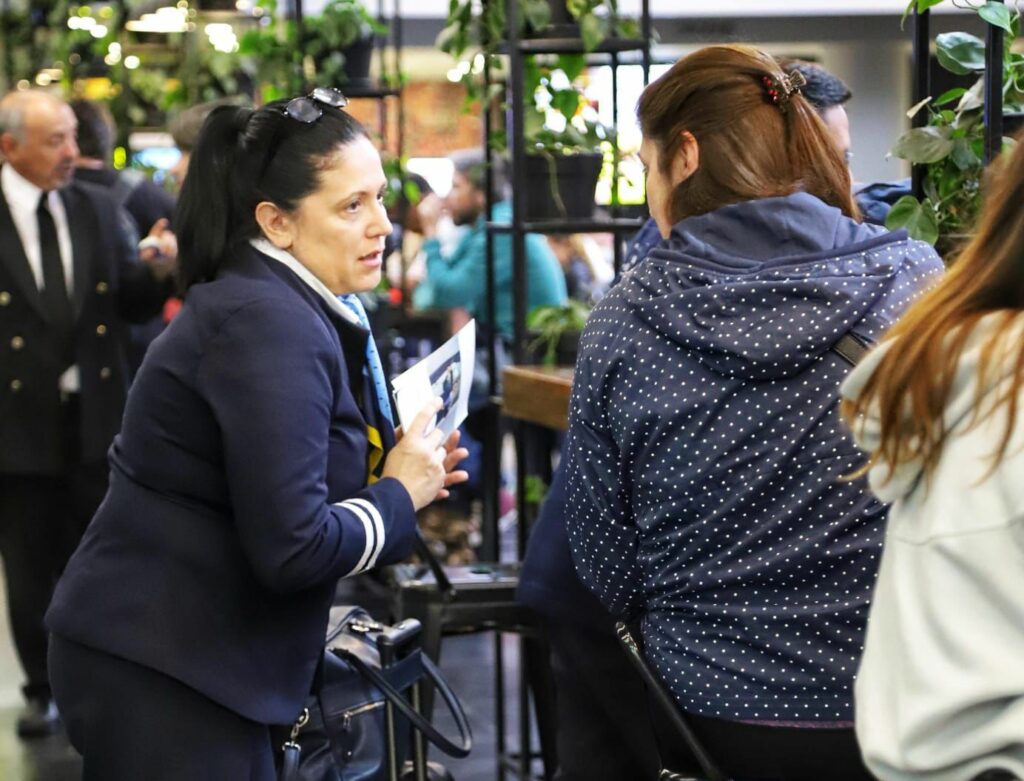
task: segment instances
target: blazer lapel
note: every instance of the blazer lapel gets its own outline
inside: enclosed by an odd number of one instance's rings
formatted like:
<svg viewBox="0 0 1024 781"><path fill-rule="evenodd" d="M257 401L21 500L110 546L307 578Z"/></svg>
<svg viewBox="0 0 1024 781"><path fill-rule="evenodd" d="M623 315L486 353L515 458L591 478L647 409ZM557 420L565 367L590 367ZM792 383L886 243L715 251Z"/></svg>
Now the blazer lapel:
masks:
<svg viewBox="0 0 1024 781"><path fill-rule="evenodd" d="M60 191L66 212L73 251L73 261L74 287L72 304L75 320L80 316L92 279L91 269L94 255L94 236L95 226L90 226L87 207L79 193L69 189Z"/></svg>
<svg viewBox="0 0 1024 781"><path fill-rule="evenodd" d="M30 266L5 198L0 194L0 235L4 241L4 247L0 254L0 264L4 265L30 304L43 319L48 319L44 309L41 295L31 271Z"/></svg>

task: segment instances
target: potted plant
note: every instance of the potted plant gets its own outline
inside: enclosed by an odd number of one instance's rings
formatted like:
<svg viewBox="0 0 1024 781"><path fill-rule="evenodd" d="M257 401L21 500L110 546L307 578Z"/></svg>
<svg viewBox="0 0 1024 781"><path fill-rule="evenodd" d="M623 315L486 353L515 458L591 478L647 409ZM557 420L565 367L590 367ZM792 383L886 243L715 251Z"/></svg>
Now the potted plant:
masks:
<svg viewBox="0 0 1024 781"><path fill-rule="evenodd" d="M369 82L369 70L375 35L386 32L386 28L370 15L359 0L330 0L319 15L304 18L303 41L299 44L296 24L291 20L276 21L276 0L259 0L268 22L242 36L239 49L247 70L261 86L260 95L263 102L301 92L306 83L315 83L319 86L366 86Z"/></svg>
<svg viewBox="0 0 1024 781"><path fill-rule="evenodd" d="M570 299L565 306L548 305L536 307L530 313L526 323L533 338L529 348L534 352L542 350L541 363L546 366L575 364L579 339L591 311L589 305L574 299Z"/></svg>
<svg viewBox="0 0 1024 781"><path fill-rule="evenodd" d="M525 56L525 138L526 144L527 220L550 217L585 218L592 216L596 184L602 167L604 150L614 141L614 132L600 124L581 91L573 85L586 68L584 54L552 56ZM449 17L437 41L439 47L460 61L461 80L467 91L466 108L487 98L480 76L484 63L489 63L493 74L500 74L503 62L499 52L508 35L503 2L488 2L480 11L472 0L451 0ZM607 38L635 38L639 31L636 21L618 16L618 0L521 0L518 4L519 16L515 21L520 37L576 34L586 52L594 51ZM497 132L491 142L496 151L505 151L507 133Z"/></svg>
<svg viewBox="0 0 1024 781"><path fill-rule="evenodd" d="M369 74L375 36L386 33L387 29L371 16L359 0L329 0L319 17L311 17L306 20L304 54L312 59L316 69L318 83L328 86L353 87L369 85Z"/></svg>
<svg viewBox="0 0 1024 781"><path fill-rule="evenodd" d="M596 186L603 166L605 146L615 143L615 130L600 123L593 108L574 83L586 67L584 55L561 55L553 62L542 62L536 57L525 57L524 131L525 145L526 220L547 218L582 219L591 218L594 207Z"/></svg>
<svg viewBox="0 0 1024 781"><path fill-rule="evenodd" d="M915 164L925 164L924 199L906 195L894 204L885 224L891 229L906 228L911 236L937 245L943 255L951 251L973 227L981 204L984 169L984 90L985 44L979 37L963 32L949 32L936 37L936 55L941 66L955 74L979 76L970 89L955 88L935 98L929 97L910 111L911 117L918 111L928 111L927 125L906 131L895 143L891 154ZM976 8L978 13L988 24L997 25L1005 31L1003 86L1004 111L1011 115L1024 108L1024 56L1011 49L1020 29L1020 13L1001 3L988 2ZM912 0L907 13L916 7L921 11L938 4L943 0Z"/></svg>

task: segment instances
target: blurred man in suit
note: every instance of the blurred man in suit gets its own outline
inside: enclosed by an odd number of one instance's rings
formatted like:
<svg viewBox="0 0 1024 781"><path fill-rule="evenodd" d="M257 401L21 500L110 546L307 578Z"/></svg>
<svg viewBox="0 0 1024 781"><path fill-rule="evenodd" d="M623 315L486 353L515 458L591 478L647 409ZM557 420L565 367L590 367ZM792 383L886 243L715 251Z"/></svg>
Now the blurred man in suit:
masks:
<svg viewBox="0 0 1024 781"><path fill-rule="evenodd" d="M72 180L77 149L75 116L65 101L40 91L16 91L0 99L0 147L5 161L0 171L0 554L3 558L14 641L28 681L23 690L29 705L18 721L18 733L25 737L48 734L58 727L58 716L52 703L46 665L47 641L42 620L57 578L106 491L106 451L119 427L125 399L127 322L139 322L158 312L172 288L171 268L156 258L144 264L120 227L115 204L104 191Z"/></svg>

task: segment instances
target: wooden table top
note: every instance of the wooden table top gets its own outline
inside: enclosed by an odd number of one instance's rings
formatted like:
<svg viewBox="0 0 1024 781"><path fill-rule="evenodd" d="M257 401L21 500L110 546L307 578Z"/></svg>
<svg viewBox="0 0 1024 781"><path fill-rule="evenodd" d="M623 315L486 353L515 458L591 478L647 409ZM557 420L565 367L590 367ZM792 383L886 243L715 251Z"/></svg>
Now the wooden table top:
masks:
<svg viewBox="0 0 1024 781"><path fill-rule="evenodd" d="M547 367L543 366L512 365L504 368L503 375L502 411L506 416L558 430L566 430L568 423L568 414L574 369L570 366Z"/></svg>

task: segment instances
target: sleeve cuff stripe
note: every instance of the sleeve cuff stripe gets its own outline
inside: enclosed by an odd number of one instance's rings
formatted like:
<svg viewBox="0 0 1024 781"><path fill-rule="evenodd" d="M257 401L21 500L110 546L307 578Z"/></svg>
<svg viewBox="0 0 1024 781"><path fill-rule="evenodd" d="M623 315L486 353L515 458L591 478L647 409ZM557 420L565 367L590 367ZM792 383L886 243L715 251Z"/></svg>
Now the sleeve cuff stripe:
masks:
<svg viewBox="0 0 1024 781"><path fill-rule="evenodd" d="M366 570L377 543L377 537L374 526L369 516L359 507L353 504L351 500L347 500L334 506L346 510L362 522L364 529L365 545L361 556L351 571L347 573L346 578Z"/></svg>
<svg viewBox="0 0 1024 781"><path fill-rule="evenodd" d="M375 527L376 533L376 546L366 566L367 570L376 566L377 560L384 547L385 537L385 531L382 517L377 507L372 503L364 499L359 498L355 499L347 500L351 504L361 507L368 513Z"/></svg>

